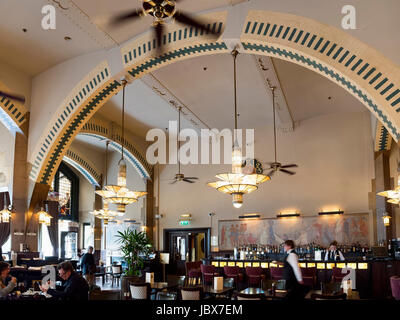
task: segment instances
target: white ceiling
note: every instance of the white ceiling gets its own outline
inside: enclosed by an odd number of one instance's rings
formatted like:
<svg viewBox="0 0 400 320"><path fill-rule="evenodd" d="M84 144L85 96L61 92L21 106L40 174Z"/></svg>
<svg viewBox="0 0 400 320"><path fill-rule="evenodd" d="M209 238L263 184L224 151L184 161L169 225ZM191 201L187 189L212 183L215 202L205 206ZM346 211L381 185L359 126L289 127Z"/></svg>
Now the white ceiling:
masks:
<svg viewBox="0 0 400 320"><path fill-rule="evenodd" d="M230 54L220 54L189 59L170 65L156 71L152 74L178 98L209 127L218 129L233 128L234 123L233 84L233 62ZM283 60L273 59L275 67L291 113L295 122L302 121L314 117L336 113L357 112L367 110L359 101L342 88L329 80L314 72L305 68ZM237 71L238 83L237 87L239 116L238 123L239 128L259 128L272 124L272 101L266 90L253 59L250 55L242 54L237 57ZM127 128L141 137L145 137L147 131L152 128L159 128L164 129L168 127L168 120L177 120L177 112L172 106L162 99L140 80L136 80L127 87L126 98L126 120ZM121 115L122 95L118 94L102 107L99 113L117 123L121 124ZM193 127L190 122L182 119L182 128Z"/></svg>

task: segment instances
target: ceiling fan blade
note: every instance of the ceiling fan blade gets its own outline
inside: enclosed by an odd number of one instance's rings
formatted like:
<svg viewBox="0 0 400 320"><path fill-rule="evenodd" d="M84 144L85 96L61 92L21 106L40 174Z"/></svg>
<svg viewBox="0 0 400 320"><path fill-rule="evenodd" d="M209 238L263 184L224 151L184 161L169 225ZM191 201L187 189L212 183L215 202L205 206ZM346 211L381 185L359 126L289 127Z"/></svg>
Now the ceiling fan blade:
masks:
<svg viewBox="0 0 400 320"><path fill-rule="evenodd" d="M174 184L178 181L176 180L173 181L168 184Z"/></svg>
<svg viewBox="0 0 400 320"><path fill-rule="evenodd" d="M187 179L187 178L185 178L183 179L182 180L189 183L196 183L193 181Z"/></svg>
<svg viewBox="0 0 400 320"><path fill-rule="evenodd" d="M127 21L135 19L140 17L144 14L143 13L142 9L134 9L134 10L114 17L111 21L110 24L114 26L127 22Z"/></svg>
<svg viewBox="0 0 400 320"><path fill-rule="evenodd" d="M196 179L196 180L200 178L196 177L185 177L185 179Z"/></svg>
<svg viewBox="0 0 400 320"><path fill-rule="evenodd" d="M297 174L295 172L283 169L280 169L280 171L290 175L292 175Z"/></svg>
<svg viewBox="0 0 400 320"><path fill-rule="evenodd" d="M267 175L267 176L272 177L274 175L275 171L276 170L271 170Z"/></svg>
<svg viewBox="0 0 400 320"><path fill-rule="evenodd" d="M299 167L295 164L287 164L289 165L284 165L280 167L282 168L286 168Z"/></svg>
<svg viewBox="0 0 400 320"><path fill-rule="evenodd" d="M217 36L218 34L219 36L220 32L216 32L214 29L214 31L205 25L200 21L192 18L186 14L182 13L181 11L177 11L174 15L174 18L180 23L195 27L205 32L210 33Z"/></svg>
<svg viewBox="0 0 400 320"><path fill-rule="evenodd" d="M2 96L9 99L17 101L24 103L25 101L25 97L20 95L15 95L11 94L1 91L0 92L0 97Z"/></svg>

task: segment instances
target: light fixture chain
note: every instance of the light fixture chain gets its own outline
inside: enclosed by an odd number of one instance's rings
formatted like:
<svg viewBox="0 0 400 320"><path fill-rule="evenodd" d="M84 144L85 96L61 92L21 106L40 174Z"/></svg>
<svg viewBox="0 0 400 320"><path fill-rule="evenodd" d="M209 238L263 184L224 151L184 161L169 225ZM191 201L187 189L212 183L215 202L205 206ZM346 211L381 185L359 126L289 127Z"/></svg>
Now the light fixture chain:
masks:
<svg viewBox="0 0 400 320"><path fill-rule="evenodd" d="M276 138L276 127L275 110L275 87L272 87L272 91L273 109L273 114L274 132L274 148L275 160L275 164L277 161L277 155Z"/></svg>
<svg viewBox="0 0 400 320"><path fill-rule="evenodd" d="M178 171L179 175L180 173L180 159L179 155L180 149L180 142L179 137L180 133L181 121L181 107L179 107L178 110L178 125L177 140L177 144L178 148L177 153Z"/></svg>
<svg viewBox="0 0 400 320"><path fill-rule="evenodd" d="M234 103L235 121L235 128L234 126L235 131L235 135L234 139L236 142L237 136L236 138L237 131L236 133L237 127L237 77L236 64L236 60L238 53L238 52L236 49L232 51L232 53L234 60L234 71L233 69L234 75Z"/></svg>
<svg viewBox="0 0 400 320"><path fill-rule="evenodd" d="M122 152L121 159L124 159L124 131L125 127L124 127L125 109L125 90L127 82L126 80L123 80L123 96L122 113L122 143L121 141L122 148Z"/></svg>

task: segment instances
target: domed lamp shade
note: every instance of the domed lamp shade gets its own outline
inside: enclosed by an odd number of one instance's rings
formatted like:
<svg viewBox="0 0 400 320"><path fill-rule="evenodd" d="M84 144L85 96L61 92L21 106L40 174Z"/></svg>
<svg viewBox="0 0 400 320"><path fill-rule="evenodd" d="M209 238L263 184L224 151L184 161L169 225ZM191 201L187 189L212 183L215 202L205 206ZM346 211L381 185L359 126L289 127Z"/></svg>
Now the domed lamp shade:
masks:
<svg viewBox="0 0 400 320"><path fill-rule="evenodd" d="M7 223L11 222L10 221L11 216L11 212L5 204L3 211L2 209L0 212L0 222Z"/></svg>

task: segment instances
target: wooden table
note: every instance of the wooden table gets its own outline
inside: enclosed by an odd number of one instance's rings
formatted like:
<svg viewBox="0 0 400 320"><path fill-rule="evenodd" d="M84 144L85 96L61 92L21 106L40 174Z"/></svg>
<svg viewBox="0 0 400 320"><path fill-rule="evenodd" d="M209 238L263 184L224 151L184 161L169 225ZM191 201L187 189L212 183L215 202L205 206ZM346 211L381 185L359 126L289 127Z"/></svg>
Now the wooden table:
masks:
<svg viewBox="0 0 400 320"><path fill-rule="evenodd" d="M259 288L254 288L250 287L240 291L240 293L245 294L250 294L248 295L256 294L260 294L265 296L265 298L270 299L283 299L286 297L287 293L287 291L285 290L277 290L275 291L275 295L273 295Z"/></svg>
<svg viewBox="0 0 400 320"><path fill-rule="evenodd" d="M350 295L347 296L347 300L360 300L359 293L358 291L352 291ZM306 299L311 299L312 294L322 294L322 291L320 290L312 290L308 292L305 298ZM324 295L328 295L330 294L326 294ZM331 295L333 295L332 293Z"/></svg>
<svg viewBox="0 0 400 320"><path fill-rule="evenodd" d="M203 292L209 294L216 296L214 295L222 295L229 294L232 290L233 292L233 287L223 287L223 288L219 290L215 290L213 285L203 285Z"/></svg>

